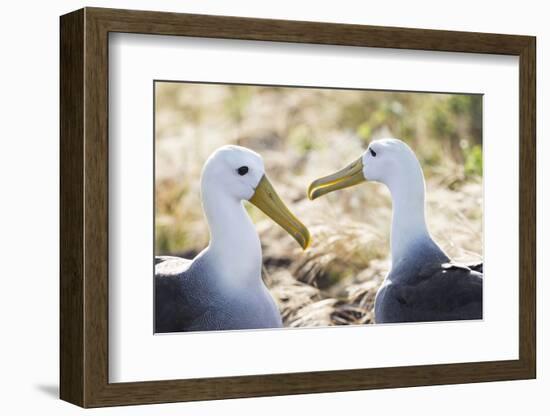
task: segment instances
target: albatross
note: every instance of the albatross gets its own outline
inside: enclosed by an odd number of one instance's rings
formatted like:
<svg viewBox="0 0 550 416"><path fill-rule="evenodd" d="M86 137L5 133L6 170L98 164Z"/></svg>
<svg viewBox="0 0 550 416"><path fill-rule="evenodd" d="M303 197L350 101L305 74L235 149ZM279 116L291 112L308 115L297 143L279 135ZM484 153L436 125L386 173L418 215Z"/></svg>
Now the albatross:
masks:
<svg viewBox="0 0 550 416"><path fill-rule="evenodd" d="M292 214L279 197L265 174L263 161L260 155L244 147L230 145L221 147L208 158L201 173L201 192L202 206L209 226L210 244L192 260L177 257L161 256L155 258L155 333L192 331L277 328L282 326L281 316L275 302L261 278L262 252L260 241L255 228L243 205L243 200L248 200L288 232L305 251L311 241L308 229Z"/></svg>
<svg viewBox="0 0 550 416"><path fill-rule="evenodd" d="M468 266L455 263L433 239L428 230L425 218L425 183L422 169L414 153L407 144L397 139L374 140L360 158L336 173L316 180L309 186L308 197L312 200L330 192L356 185L368 180L382 183L387 186L391 194L393 209L391 232L391 268L376 295L375 302L375 323L384 323L463 320L482 319L482 264Z"/></svg>

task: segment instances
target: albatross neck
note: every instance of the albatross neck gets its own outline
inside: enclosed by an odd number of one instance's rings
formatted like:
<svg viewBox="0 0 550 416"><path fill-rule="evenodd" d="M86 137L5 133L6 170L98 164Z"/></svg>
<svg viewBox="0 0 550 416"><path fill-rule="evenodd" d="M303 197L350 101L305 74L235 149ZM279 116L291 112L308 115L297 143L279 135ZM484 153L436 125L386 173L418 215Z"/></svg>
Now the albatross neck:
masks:
<svg viewBox="0 0 550 416"><path fill-rule="evenodd" d="M428 230L425 215L425 184L422 172L420 171L392 183L388 186L392 196L393 212L392 216L391 243L392 262L394 266L404 260L429 255L438 260L443 260L447 257L443 251L433 240Z"/></svg>
<svg viewBox="0 0 550 416"><path fill-rule="evenodd" d="M208 222L210 233L210 240L208 251L218 269L235 282L236 280L247 281L260 279L261 275L262 254L260 241L256 230L241 201L228 195L221 190L213 193L211 189L202 195L203 208Z"/></svg>

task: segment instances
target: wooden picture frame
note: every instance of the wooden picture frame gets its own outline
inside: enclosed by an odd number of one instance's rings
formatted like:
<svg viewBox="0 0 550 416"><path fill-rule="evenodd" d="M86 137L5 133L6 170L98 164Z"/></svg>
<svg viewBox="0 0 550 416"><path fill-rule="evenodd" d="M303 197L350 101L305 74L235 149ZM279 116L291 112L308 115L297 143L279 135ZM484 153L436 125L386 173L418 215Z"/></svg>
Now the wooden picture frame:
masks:
<svg viewBox="0 0 550 416"><path fill-rule="evenodd" d="M91 407L342 391L536 378L536 373L536 273L536 178L535 107L536 41L534 37L524 36L276 20L92 8L86 8L61 16L60 23L61 106L60 203L60 395L62 399L83 407ZM519 331L519 359L515 360L281 374L126 383L109 383L108 374L108 106L108 35L115 32L355 46L489 54L515 55L519 57L520 170Z"/></svg>

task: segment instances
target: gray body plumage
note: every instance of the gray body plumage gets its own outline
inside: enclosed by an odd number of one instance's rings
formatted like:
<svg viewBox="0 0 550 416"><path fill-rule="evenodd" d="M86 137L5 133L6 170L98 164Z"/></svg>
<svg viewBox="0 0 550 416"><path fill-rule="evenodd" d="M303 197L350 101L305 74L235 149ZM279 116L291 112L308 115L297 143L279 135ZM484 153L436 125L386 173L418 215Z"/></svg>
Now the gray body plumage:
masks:
<svg viewBox="0 0 550 416"><path fill-rule="evenodd" d="M375 319L377 323L422 322L437 321L470 320L482 319L482 264L467 266L453 263L433 241L429 240L423 244L419 244L409 254L394 265L377 294L375 302Z"/></svg>
<svg viewBox="0 0 550 416"><path fill-rule="evenodd" d="M155 333L195 331L273 328L282 327L281 317L276 304L259 276L256 282L248 282L244 287L226 287L221 282L228 279L220 279L218 275L219 271L214 270L205 257L200 255L192 261L176 257L157 257L155 261Z"/></svg>

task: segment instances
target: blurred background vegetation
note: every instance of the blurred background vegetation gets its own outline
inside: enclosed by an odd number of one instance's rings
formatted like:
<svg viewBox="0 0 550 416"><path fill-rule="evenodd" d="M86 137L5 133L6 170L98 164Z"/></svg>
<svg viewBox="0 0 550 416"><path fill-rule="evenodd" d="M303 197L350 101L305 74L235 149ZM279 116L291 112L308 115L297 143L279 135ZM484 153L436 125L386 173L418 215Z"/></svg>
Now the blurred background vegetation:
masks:
<svg viewBox="0 0 550 416"><path fill-rule="evenodd" d="M286 326L316 326L370 323L375 293L389 268L389 238L391 215L391 200L385 186L371 183L337 192L311 202L306 197L306 186L316 178L333 172L359 157L371 140L386 137L400 138L412 146L423 167L427 184L427 216L429 228L436 240L456 261L476 261L482 258L482 96L469 95L275 87L157 82L155 86L156 230L156 254L192 258L208 244L208 230L201 208L199 179L203 163L214 150L225 144L236 144L251 148L263 156L267 173L281 197L312 233L312 246L305 254L291 237L251 204L245 204L259 231L264 253L264 280L278 303Z"/></svg>

